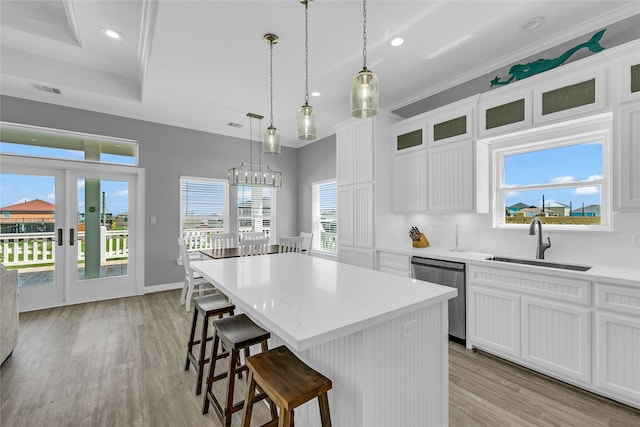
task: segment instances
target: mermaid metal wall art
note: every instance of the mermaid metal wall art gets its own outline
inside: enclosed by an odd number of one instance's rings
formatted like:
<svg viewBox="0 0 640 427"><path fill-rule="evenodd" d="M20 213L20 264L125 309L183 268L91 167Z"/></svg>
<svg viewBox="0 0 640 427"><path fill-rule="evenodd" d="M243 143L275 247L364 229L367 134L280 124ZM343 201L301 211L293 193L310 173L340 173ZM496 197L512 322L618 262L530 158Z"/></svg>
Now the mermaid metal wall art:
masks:
<svg viewBox="0 0 640 427"><path fill-rule="evenodd" d="M599 43L606 29L603 29L592 36L590 40L584 43L580 44L569 50L557 58L553 59L541 59L525 64L513 65L509 71L510 77L506 80L501 81L500 77L496 76L491 82L491 87L499 85L506 85L514 80L521 80L557 67L561 65L576 52L583 48L587 48L594 53L605 50Z"/></svg>

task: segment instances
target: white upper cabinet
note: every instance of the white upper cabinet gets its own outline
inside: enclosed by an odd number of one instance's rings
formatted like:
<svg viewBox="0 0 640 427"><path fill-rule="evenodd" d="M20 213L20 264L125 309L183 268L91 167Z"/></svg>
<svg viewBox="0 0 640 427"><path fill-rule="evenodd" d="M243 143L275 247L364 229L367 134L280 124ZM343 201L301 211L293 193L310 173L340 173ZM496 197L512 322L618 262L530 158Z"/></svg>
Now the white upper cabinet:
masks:
<svg viewBox="0 0 640 427"><path fill-rule="evenodd" d="M392 160L393 176L393 192L392 196L393 210L399 212L423 212L427 210L427 149L417 150L394 156Z"/></svg>
<svg viewBox="0 0 640 427"><path fill-rule="evenodd" d="M337 185L342 185L353 184L354 176L354 149L355 145L354 140L354 130L353 126L346 126L337 129L336 138L336 150L337 166L336 170L337 178Z"/></svg>
<svg viewBox="0 0 640 427"><path fill-rule="evenodd" d="M621 103L636 101L640 101L640 41L636 41L631 53L623 56L618 60L619 94Z"/></svg>
<svg viewBox="0 0 640 427"><path fill-rule="evenodd" d="M509 90L491 91L481 95L478 108L478 132L480 137L483 137L512 132L521 129L531 127L533 118L532 113L532 93L530 89L524 90L507 91Z"/></svg>
<svg viewBox="0 0 640 427"><path fill-rule="evenodd" d="M618 210L637 210L640 206L640 101L622 105L617 111L617 118L616 122L619 127L619 131L616 135L617 140L615 145L616 153L615 163L619 166L614 169L617 171L615 188L617 189L616 196L617 201L616 205Z"/></svg>
<svg viewBox="0 0 640 427"><path fill-rule="evenodd" d="M374 181L374 144L373 119L362 119L350 123L337 129L336 139L337 161L337 185L344 185Z"/></svg>
<svg viewBox="0 0 640 427"><path fill-rule="evenodd" d="M427 208L427 158L426 144L427 136L427 123L425 113L392 125L392 170L392 197L393 211L400 212L424 212Z"/></svg>
<svg viewBox="0 0 640 427"><path fill-rule="evenodd" d="M537 83L533 89L533 111L534 123L544 123L573 117L602 110L608 105L607 98L604 66L595 66L587 68L579 68L572 64L571 70L559 69L559 76L552 79L546 79Z"/></svg>
<svg viewBox="0 0 640 427"><path fill-rule="evenodd" d="M469 140L475 136L474 127L474 114L478 99L478 96L473 96L460 101L431 111L427 114L428 132L428 145L430 148L463 140Z"/></svg>
<svg viewBox="0 0 640 427"><path fill-rule="evenodd" d="M393 139L393 154L403 154L414 151L426 149L427 131L426 115L422 114L394 124L391 128Z"/></svg>
<svg viewBox="0 0 640 427"><path fill-rule="evenodd" d="M427 192L428 198L428 208L430 212L473 212L475 196L474 177L473 140L454 142L444 146L429 148L428 153L428 188Z"/></svg>
<svg viewBox="0 0 640 427"><path fill-rule="evenodd" d="M427 173L427 211L432 212L470 212L474 210L475 191L474 168L474 118L478 97L474 96L430 112L427 117L428 128Z"/></svg>

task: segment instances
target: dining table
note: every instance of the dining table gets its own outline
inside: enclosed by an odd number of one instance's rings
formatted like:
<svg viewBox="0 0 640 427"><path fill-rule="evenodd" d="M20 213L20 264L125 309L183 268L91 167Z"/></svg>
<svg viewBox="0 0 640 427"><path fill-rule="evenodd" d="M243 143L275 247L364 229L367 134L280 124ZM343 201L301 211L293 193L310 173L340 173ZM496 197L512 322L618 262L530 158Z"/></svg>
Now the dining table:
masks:
<svg viewBox="0 0 640 427"><path fill-rule="evenodd" d="M210 259L191 262L192 268L213 284L236 305L236 311L245 313L255 322L272 333L268 348L285 345L304 362L332 380L333 388L329 392L332 425L353 427L396 426L448 426L448 300L457 295L457 289L299 253L280 253L271 255ZM309 402L296 409L296 424L307 426L321 426L317 404Z"/></svg>
<svg viewBox="0 0 640 427"><path fill-rule="evenodd" d="M241 256L241 249L237 247L231 248L219 248L202 250L198 251L203 255L209 258L213 259L232 258ZM279 252L280 246L279 244L272 244L267 246L266 254L274 254Z"/></svg>

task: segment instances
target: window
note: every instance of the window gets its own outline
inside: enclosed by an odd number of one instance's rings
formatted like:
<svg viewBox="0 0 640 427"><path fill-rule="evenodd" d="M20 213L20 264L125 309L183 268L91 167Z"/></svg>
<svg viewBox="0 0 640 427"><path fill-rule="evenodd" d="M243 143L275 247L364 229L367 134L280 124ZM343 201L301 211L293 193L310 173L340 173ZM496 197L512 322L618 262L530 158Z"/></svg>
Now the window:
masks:
<svg viewBox="0 0 640 427"><path fill-rule="evenodd" d="M323 181L325 182L312 183L312 224L314 236L320 236L313 239L313 250L336 253L337 222L336 207L336 181Z"/></svg>
<svg viewBox="0 0 640 427"><path fill-rule="evenodd" d="M237 200L238 216L238 229L239 237L246 232L263 232L268 238L275 234L275 224L272 224L272 218L275 218L275 188L266 187L238 186L238 196Z"/></svg>
<svg viewBox="0 0 640 427"><path fill-rule="evenodd" d="M105 163L138 166L138 143L131 140L66 131L5 122L0 122L0 154L7 154L25 156Z"/></svg>
<svg viewBox="0 0 640 427"><path fill-rule="evenodd" d="M181 205L180 216L181 232L188 250L194 250L208 247L208 235L215 233L224 233L229 231L228 186L227 181L207 178L187 177L180 177L180 201Z"/></svg>
<svg viewBox="0 0 640 427"><path fill-rule="evenodd" d="M609 154L610 146L610 114L589 119L557 125L511 137L500 137L501 142L490 141L493 165L494 187L494 201L492 213L494 227L523 227L531 222L533 217L540 216L543 223L552 229L577 230L609 230L611 205L610 198Z"/></svg>

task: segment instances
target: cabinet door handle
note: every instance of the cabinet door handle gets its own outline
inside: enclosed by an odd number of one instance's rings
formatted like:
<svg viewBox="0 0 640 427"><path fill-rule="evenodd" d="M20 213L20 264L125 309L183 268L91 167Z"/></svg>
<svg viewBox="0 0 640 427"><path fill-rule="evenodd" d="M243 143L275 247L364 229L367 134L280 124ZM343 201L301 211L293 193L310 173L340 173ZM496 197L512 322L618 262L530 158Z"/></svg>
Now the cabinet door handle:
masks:
<svg viewBox="0 0 640 427"><path fill-rule="evenodd" d="M75 231L72 227L69 231L69 236L70 240L69 243L72 247L73 246L75 242L74 233L75 235Z"/></svg>
<svg viewBox="0 0 640 427"><path fill-rule="evenodd" d="M62 246L63 244L63 230L64 229L60 228L58 230L57 240L57 244L58 246Z"/></svg>

